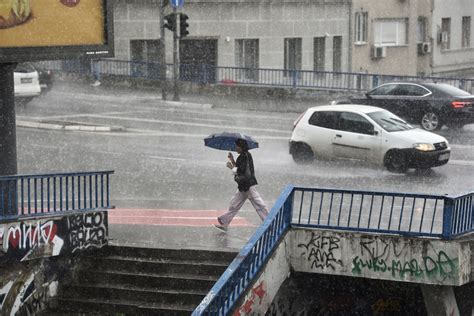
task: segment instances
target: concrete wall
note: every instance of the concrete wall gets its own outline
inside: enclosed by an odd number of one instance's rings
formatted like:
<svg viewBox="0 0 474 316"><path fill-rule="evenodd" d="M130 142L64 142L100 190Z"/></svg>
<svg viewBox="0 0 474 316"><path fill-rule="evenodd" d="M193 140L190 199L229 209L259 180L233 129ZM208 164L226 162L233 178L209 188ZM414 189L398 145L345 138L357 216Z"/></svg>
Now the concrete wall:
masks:
<svg viewBox="0 0 474 316"><path fill-rule="evenodd" d="M5 222L0 225L0 315L35 315L46 308L48 300L57 294L58 281L68 275L73 264L70 255L87 249L100 248L108 243L108 234L107 211L102 210L84 212L62 216L55 215L25 220Z"/></svg>
<svg viewBox="0 0 474 316"><path fill-rule="evenodd" d="M416 39L416 32L417 20L419 16L426 17L427 21L428 39L429 37L429 27L431 20L430 0L409 0L405 1L395 0L376 1L366 0L354 0L352 11L352 27L353 33L355 26L355 13L361 11L368 12L367 42L363 44L356 44L352 39L352 71L357 72L365 72L383 74L406 75L416 75L420 73L430 73L430 55L418 55ZM402 18L408 18L408 44L400 46L391 46L387 47L387 57L373 60L371 51L374 44L374 36L373 23L375 19L382 19Z"/></svg>
<svg viewBox="0 0 474 316"><path fill-rule="evenodd" d="M313 37L326 36L326 67L328 71L332 71L333 36L343 36L342 65L342 70L349 70L349 2L345 0L291 1L283 1L186 1L185 7L180 10L189 16L189 29L190 35L186 38L210 38L218 40L218 66L235 66L235 39L259 39L259 68L284 68L284 38L302 37L302 70L313 70ZM115 41L116 59L130 60L130 39L159 39L159 14L157 1L145 0L116 0L114 9L115 27ZM172 33L166 30L167 62L172 63ZM168 6L167 13L171 12Z"/></svg>
<svg viewBox="0 0 474 316"><path fill-rule="evenodd" d="M248 315L264 315L271 307L277 293L283 283L290 276L290 264L287 254L289 250L288 233L271 256L264 270L261 274L255 281L251 289L247 293L234 312L234 315L239 315L243 316Z"/></svg>
<svg viewBox="0 0 474 316"><path fill-rule="evenodd" d="M2 272L0 276L0 315L36 315L47 308L48 301L57 295L58 291L58 281L63 280L67 276L72 265L72 259L68 258L62 258L54 260L50 258L40 259L20 263L2 258L0 261L2 268Z"/></svg>
<svg viewBox="0 0 474 316"><path fill-rule="evenodd" d="M452 0L448 1L442 0L433 0L434 7L433 16L432 33L434 38L433 63L433 72L437 74L455 75L474 77L474 4L472 0ZM439 32L441 28L441 18L451 18L451 36L450 49L443 49L441 44L436 40L436 36ZM462 48L462 16L471 16L471 27L470 48Z"/></svg>
<svg viewBox="0 0 474 316"><path fill-rule="evenodd" d="M294 270L300 272L332 274L395 281L399 281L439 285L462 285L472 281L471 268L472 245L468 242L451 242L427 239L355 234L357 233L342 233L331 231L295 229L291 231L292 252L291 257L291 265Z"/></svg>
<svg viewBox="0 0 474 316"><path fill-rule="evenodd" d="M101 210L92 212L84 212L63 216L54 215L50 216L44 216L40 218L33 218L26 220L17 220L0 224L0 258L7 258L19 261L26 261L41 258L57 256L63 254L75 253L85 249L96 248L100 248L108 243L108 234L107 211Z"/></svg>

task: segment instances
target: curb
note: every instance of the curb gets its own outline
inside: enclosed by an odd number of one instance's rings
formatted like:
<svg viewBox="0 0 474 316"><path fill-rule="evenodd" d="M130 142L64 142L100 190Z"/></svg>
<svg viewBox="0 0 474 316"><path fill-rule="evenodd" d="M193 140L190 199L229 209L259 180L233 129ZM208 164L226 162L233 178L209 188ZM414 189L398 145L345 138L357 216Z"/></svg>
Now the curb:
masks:
<svg viewBox="0 0 474 316"><path fill-rule="evenodd" d="M99 132L103 132L122 131L125 129L119 126L99 126L77 125L66 125L46 123L26 121L17 121L16 124L17 127L31 128L51 130L75 131Z"/></svg>

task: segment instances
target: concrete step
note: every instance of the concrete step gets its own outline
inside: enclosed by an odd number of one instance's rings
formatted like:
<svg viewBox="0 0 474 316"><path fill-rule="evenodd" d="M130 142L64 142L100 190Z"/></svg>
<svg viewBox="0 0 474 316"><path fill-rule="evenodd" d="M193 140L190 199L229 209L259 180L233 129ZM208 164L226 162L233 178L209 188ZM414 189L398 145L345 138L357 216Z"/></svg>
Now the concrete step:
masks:
<svg viewBox="0 0 474 316"><path fill-rule="evenodd" d="M43 313L46 315L144 315L189 316L196 306L182 305L178 306L162 304L137 302L126 300L106 300L94 298L89 299L77 298L56 298L51 301L49 309Z"/></svg>
<svg viewBox="0 0 474 316"><path fill-rule="evenodd" d="M183 261L177 260L149 259L115 256L109 256L105 257L101 256L99 257L89 257L81 259L81 269L90 271L91 270L108 272L110 270L117 271L134 272L146 274L155 274L168 275L172 274L194 276L220 276L225 270L229 264L229 262L200 262L184 260Z"/></svg>
<svg viewBox="0 0 474 316"><path fill-rule="evenodd" d="M192 306L197 306L202 300L207 293L206 291L164 290L138 287L126 285L115 285L102 283L98 283L93 285L76 285L65 288L62 289L62 294L61 298L66 299L72 299L76 298L87 299L95 299L99 298L106 301L113 300L120 300L136 302L143 304L150 303L177 306L187 305Z"/></svg>
<svg viewBox="0 0 474 316"><path fill-rule="evenodd" d="M187 276L171 275L140 274L115 271L84 271L84 273L78 274L74 281L74 285L81 285L88 284L92 285L97 284L126 285L146 289L173 290L182 290L206 292L212 288L212 287L219 277L209 276L191 277Z"/></svg>
<svg viewBox="0 0 474 316"><path fill-rule="evenodd" d="M193 262L197 263L204 262L202 263L211 262L221 264L229 264L234 259L237 254L236 252L202 250L190 249L168 249L142 248L123 246L107 246L92 254L95 257L100 256L104 257L113 256L117 256L138 259L144 259L178 261Z"/></svg>

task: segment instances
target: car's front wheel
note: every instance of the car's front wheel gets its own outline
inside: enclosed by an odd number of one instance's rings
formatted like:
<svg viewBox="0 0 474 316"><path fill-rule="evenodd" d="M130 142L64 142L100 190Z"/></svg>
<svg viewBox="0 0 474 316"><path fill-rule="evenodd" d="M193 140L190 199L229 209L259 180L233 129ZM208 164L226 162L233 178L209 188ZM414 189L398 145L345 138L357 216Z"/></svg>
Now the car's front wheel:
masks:
<svg viewBox="0 0 474 316"><path fill-rule="evenodd" d="M292 146L294 146L292 150L292 156L295 163L299 164L303 164L312 162L314 159L314 154L312 150L307 144L301 143L297 143Z"/></svg>
<svg viewBox="0 0 474 316"><path fill-rule="evenodd" d="M441 128L443 124L441 119L438 113L435 112L430 110L430 111L425 112L422 117L421 120L420 124L422 128L428 131L435 131L441 129Z"/></svg>
<svg viewBox="0 0 474 316"><path fill-rule="evenodd" d="M407 171L408 167L407 157L406 156L402 151L398 150L391 150L391 151L387 153L385 160L385 167L386 165L388 171L398 173L403 173Z"/></svg>

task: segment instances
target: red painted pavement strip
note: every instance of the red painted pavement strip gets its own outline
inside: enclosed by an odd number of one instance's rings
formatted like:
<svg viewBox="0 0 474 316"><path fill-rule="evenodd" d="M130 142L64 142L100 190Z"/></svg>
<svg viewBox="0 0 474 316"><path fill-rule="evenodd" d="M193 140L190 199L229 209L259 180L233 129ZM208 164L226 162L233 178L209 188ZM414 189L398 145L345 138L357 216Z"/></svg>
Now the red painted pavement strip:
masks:
<svg viewBox="0 0 474 316"><path fill-rule="evenodd" d="M112 224L148 225L171 226L182 226L205 227L217 223L217 216L224 214L226 211L212 210L180 210L158 209L114 209L109 211L109 223ZM238 216L236 216L232 222L232 226L250 227L255 226L246 219Z"/></svg>

